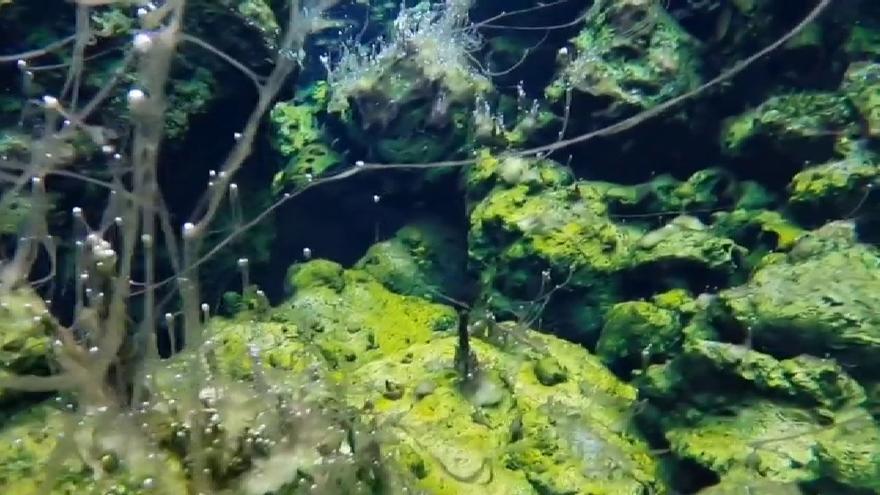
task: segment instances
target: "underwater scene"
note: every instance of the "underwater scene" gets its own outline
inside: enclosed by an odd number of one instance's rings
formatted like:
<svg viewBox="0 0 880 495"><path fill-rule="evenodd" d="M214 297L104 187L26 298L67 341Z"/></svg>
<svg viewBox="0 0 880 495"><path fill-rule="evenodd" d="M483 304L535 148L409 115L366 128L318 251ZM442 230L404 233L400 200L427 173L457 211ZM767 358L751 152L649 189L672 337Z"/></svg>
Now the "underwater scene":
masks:
<svg viewBox="0 0 880 495"><path fill-rule="evenodd" d="M0 495L880 495L880 190L880 0L0 0Z"/></svg>

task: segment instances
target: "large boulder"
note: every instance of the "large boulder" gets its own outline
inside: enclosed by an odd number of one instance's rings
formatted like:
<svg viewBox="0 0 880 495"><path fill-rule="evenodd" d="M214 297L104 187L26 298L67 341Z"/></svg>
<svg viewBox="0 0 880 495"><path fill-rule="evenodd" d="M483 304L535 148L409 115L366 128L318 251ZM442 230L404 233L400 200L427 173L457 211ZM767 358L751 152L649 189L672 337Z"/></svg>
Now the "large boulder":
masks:
<svg viewBox="0 0 880 495"><path fill-rule="evenodd" d="M775 262L769 262L757 269L747 284L720 292L719 298L726 320L750 335L757 347L779 356L793 356L803 352L819 356L831 355L852 366L859 366L857 373L870 373L880 351L880 317L874 309L880 304L880 254L874 247L857 242L852 224L840 222L830 224L802 238L786 255L774 257Z"/></svg>
<svg viewBox="0 0 880 495"><path fill-rule="evenodd" d="M668 442L675 458L699 465L723 480L716 489L720 493L736 479L742 483L784 487L792 483L835 487L830 493L859 493L876 489L880 455L876 440L880 432L867 407L865 390L836 361L804 355L781 360L741 345L688 337L680 355L664 364L651 366L635 380L643 396L649 398L656 409L646 417Z"/></svg>

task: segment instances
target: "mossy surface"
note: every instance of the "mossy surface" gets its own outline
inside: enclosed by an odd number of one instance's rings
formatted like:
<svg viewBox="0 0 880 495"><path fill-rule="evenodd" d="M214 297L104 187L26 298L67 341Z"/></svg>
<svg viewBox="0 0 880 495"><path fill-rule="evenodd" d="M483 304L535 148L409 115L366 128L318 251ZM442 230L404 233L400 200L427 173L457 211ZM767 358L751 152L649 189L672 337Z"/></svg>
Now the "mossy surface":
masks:
<svg viewBox="0 0 880 495"><path fill-rule="evenodd" d="M680 214L697 214L732 207L751 210L769 206L773 201L773 196L767 189L753 181L740 181L728 171L718 167L713 167L696 171L683 181L668 174L661 174L646 182L629 186L611 183L594 183L603 189L606 202L611 212L625 214L661 214L665 215Z"/></svg>
<svg viewBox="0 0 880 495"><path fill-rule="evenodd" d="M0 291L0 376L12 374L49 374L49 365L50 345L53 328L52 320L48 316L45 304L37 295L28 288L21 288L10 291ZM3 387L0 391L0 403L8 403L22 395Z"/></svg>
<svg viewBox="0 0 880 495"><path fill-rule="evenodd" d="M793 221L777 211L771 210L753 210L738 209L728 212L723 212L715 215L715 221L712 225L712 229L721 234L734 240L739 244L755 252L766 252L772 250L786 251L792 248L796 241L807 232Z"/></svg>
<svg viewBox="0 0 880 495"><path fill-rule="evenodd" d="M743 328L750 328L756 344L781 355L793 355L803 351L821 356L827 353L854 362L867 363L875 359L880 345L880 324L873 310L880 290L880 259L875 248L855 241L851 228L845 224L831 224L802 238L782 260L761 266L746 284L720 292L720 299L729 317ZM870 366L862 369L869 372Z"/></svg>
<svg viewBox="0 0 880 495"><path fill-rule="evenodd" d="M493 236L502 236L506 233L516 240L502 255L514 262L518 258L534 254L552 264L576 270L582 268L598 272L611 272L623 265L627 252L627 244L620 242L627 234L605 218L605 205L598 201L599 192L589 187L555 189L531 195L527 185L517 185L511 188L497 191L476 207L471 217L471 236L475 241L473 250L480 246L480 241Z"/></svg>
<svg viewBox="0 0 880 495"><path fill-rule="evenodd" d="M431 494L462 493L477 489L484 493L512 494L589 492L598 494L664 492L656 480L656 466L641 442L625 433L636 391L616 379L590 355L575 346L550 337L530 333L529 338L538 343L566 374L566 379L546 386L535 372L541 361L530 353L506 352L480 341L474 343L484 381L475 394L485 393L486 387L498 387L501 399L483 407L462 393L452 366L456 338L444 337L425 344L416 345L363 366L351 376L356 391L348 397L358 405L369 404L368 412L392 427L404 451L409 451L408 461L423 473L418 485ZM403 389L402 395L389 397L385 393L388 381ZM422 397L418 390L429 381L431 392Z"/></svg>
<svg viewBox="0 0 880 495"><path fill-rule="evenodd" d="M660 5L644 0L626 0L613 2L596 2L587 13L584 28L573 41L574 54L562 54L565 64L559 76L547 89L547 94L551 99L562 100L568 87L573 87L580 93L596 98L610 98L612 110L623 108L645 109L694 88L700 83L699 66L695 41Z"/></svg>
<svg viewBox="0 0 880 495"><path fill-rule="evenodd" d="M850 216L864 206L871 188L880 183L880 161L872 154L861 152L855 152L842 159L807 168L793 177L789 186L790 192L789 203L801 212L800 217L813 224L835 218Z"/></svg>
<svg viewBox="0 0 880 495"><path fill-rule="evenodd" d="M272 109L269 115L274 131L272 143L275 149L284 157L289 158L299 153L308 145L319 141L321 137L321 132L316 115L316 108L305 103L287 102L278 102Z"/></svg>
<svg viewBox="0 0 880 495"><path fill-rule="evenodd" d="M664 435L676 457L698 464L721 478L721 483L712 489L722 493L731 489L735 480L758 487L767 486L767 493L785 493L796 485L817 483L837 487L826 493L857 493L861 490L872 490L873 477L880 458L875 441L862 444L860 438L872 438L880 433L869 412L865 389L835 359L804 354L784 358L755 350L749 345L754 341L747 330L743 344L718 341L721 335L699 329L718 327L711 317L722 303L709 301L693 317L683 331L682 347L672 358L664 363L651 365L635 375L634 383L657 409L644 418ZM820 453L831 445L836 453L823 460ZM845 473L861 473L850 478Z"/></svg>
<svg viewBox="0 0 880 495"><path fill-rule="evenodd" d="M834 419L837 424L825 425L815 417L805 413L802 409L761 400L744 401L719 414L700 415L696 422L686 422L667 431L666 435L674 452L716 472L725 474L745 469L755 476L777 482L799 482L815 480L836 465L842 470L851 469L866 473L873 473L879 460L876 439L880 432L865 410L857 409L845 411ZM828 453L828 458L823 460L821 452L829 446L839 446ZM847 456L842 452L854 448L858 454ZM861 480L852 480L854 487L860 488Z"/></svg>
<svg viewBox="0 0 880 495"><path fill-rule="evenodd" d="M138 495L160 490L166 493L186 493L182 467L175 459L165 456L148 458L149 447L130 437L136 427L118 416L97 414L78 420L76 435L70 435L73 418L48 403L29 408L5 419L0 436L5 448L0 451L0 489L5 493L25 495L49 494L54 495ZM77 451L84 452L83 457L72 453Z"/></svg>
<svg viewBox="0 0 880 495"><path fill-rule="evenodd" d="M214 319L210 328L218 372L247 381L255 379L253 366L258 362L268 367L273 377L320 374L328 380L324 390L346 391L336 398L360 413L362 421L380 426L384 440L385 462L413 478L413 488L435 495L466 493L472 490L503 495L565 494L584 491L597 494L666 493L647 445L629 428L636 397L635 389L619 380L594 357L579 346L526 330L513 346L502 347L474 338L471 345L479 363L479 377L471 386L462 383L453 364L457 340L448 330L455 325L456 316L449 308L418 298L394 294L361 270L343 270L326 261L316 260L293 269L293 298L262 317L246 311L231 319ZM352 353L355 359L346 359L342 348Z"/></svg>
<svg viewBox="0 0 880 495"><path fill-rule="evenodd" d="M312 261L302 266L292 280L294 295L288 302L277 309L274 317L297 323L305 330L324 357L334 367L346 368L361 365L383 355L404 349L411 345L431 340L438 333L443 333L455 327L458 317L449 307L427 302L420 298L395 294L364 271L336 269L330 261Z"/></svg>
<svg viewBox="0 0 880 495"><path fill-rule="evenodd" d="M678 315L674 312L651 303L642 301L617 303L605 314L605 323L597 344L596 353L607 365L618 370L631 370L638 367L644 362L649 362L653 359L662 359L668 356L681 341L681 325Z"/></svg>
<svg viewBox="0 0 880 495"><path fill-rule="evenodd" d="M804 92L771 97L756 108L729 120L722 134L722 145L725 151L732 155L742 154L765 146L790 157L811 160L830 156L836 136L854 133L855 114L846 97L834 92Z"/></svg>
<svg viewBox="0 0 880 495"><path fill-rule="evenodd" d="M867 136L874 138L880 137L880 63L856 62L849 66L844 76L841 89L848 97L860 115L863 120L864 131Z"/></svg>
<svg viewBox="0 0 880 495"><path fill-rule="evenodd" d="M431 220L424 220L402 227L391 239L373 245L357 263L356 267L362 269L396 293L407 295L414 295L439 302L447 298L461 299L465 297L469 290L469 283L466 272L467 258L467 249L464 241L454 229L437 221Z"/></svg>
<svg viewBox="0 0 880 495"><path fill-rule="evenodd" d="M747 252L732 240L714 233L694 217L680 216L661 228L648 232L637 241L632 263L637 266L655 264L665 265L672 264L687 264L707 270L730 274L736 270L741 256Z"/></svg>
<svg viewBox="0 0 880 495"><path fill-rule="evenodd" d="M779 360L769 355L755 351L741 345L698 339L689 339L685 345L683 351L674 366L678 366L681 374L697 387L696 382L703 380L721 382L734 379L760 393L794 402L811 407L818 407L833 410L852 405L861 405L866 401L865 390L838 364L832 360L803 355L788 359Z"/></svg>

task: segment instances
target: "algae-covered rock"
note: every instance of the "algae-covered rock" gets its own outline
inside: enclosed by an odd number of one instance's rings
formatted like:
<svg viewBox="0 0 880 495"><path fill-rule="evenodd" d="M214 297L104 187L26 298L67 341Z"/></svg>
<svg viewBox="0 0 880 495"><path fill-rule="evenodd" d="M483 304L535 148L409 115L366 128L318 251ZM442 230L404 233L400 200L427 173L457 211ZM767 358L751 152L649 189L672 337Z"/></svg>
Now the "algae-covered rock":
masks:
<svg viewBox="0 0 880 495"><path fill-rule="evenodd" d="M863 389L835 360L818 358L807 355L800 355L790 359L778 360L768 355L738 345L704 340L691 340L685 346L679 367L686 380L693 383L703 380L731 383L729 379L736 379L763 394L781 398L814 407L821 407L832 410L851 405L861 405L867 400Z"/></svg>
<svg viewBox="0 0 880 495"><path fill-rule="evenodd" d="M858 62L850 65L845 73L841 87L841 91L846 94L861 117L863 122L863 127L862 131L867 137L876 138L880 135L880 64L876 63Z"/></svg>
<svg viewBox="0 0 880 495"><path fill-rule="evenodd" d="M303 186L326 173L343 162L343 157L328 145L321 120L325 113L327 88L325 84L314 84L300 92L295 99L276 103L269 114L272 131L270 140L273 148L279 155L280 169L274 176L272 182L272 190L276 194L293 187Z"/></svg>
<svg viewBox="0 0 880 495"><path fill-rule="evenodd" d="M605 184L605 200L612 212L626 214L675 214L702 213L734 205L738 208L753 209L765 207L772 203L773 195L764 187L753 181L738 181L730 172L718 167L714 167L696 171L683 182L668 174L661 174L644 183L628 186L617 184Z"/></svg>
<svg viewBox="0 0 880 495"><path fill-rule="evenodd" d="M648 290L658 290L691 285L693 281L681 275L691 269L699 275L695 284L700 290L709 280L719 284L737 271L745 250L730 239L721 236L704 225L698 218L685 215L677 217L664 227L645 233L638 224L615 223L608 213L609 205L621 202L621 188L602 182L538 180L542 172L551 170L551 162L524 169L534 174L535 182L497 181L485 197L473 207L470 217L469 249L472 261L483 267L482 278L484 295L492 299L495 309L503 313L513 306L542 298L548 290L563 290L573 295L566 307L555 307L558 318L570 322L572 337L589 342L594 339L602 321L602 313L620 299L621 282L626 278L649 279ZM499 160L491 164L483 164L476 173L492 170L486 175L503 177L508 160ZM519 160L516 165L528 166L529 161ZM634 198L632 204L640 203L640 199ZM699 184L696 179L686 185Z"/></svg>
<svg viewBox="0 0 880 495"><path fill-rule="evenodd" d="M723 202L734 200L736 195L737 183L730 173L721 168L708 168L696 172L678 186L671 190L665 205L667 211L685 211L697 209L709 209L717 207Z"/></svg>
<svg viewBox="0 0 880 495"><path fill-rule="evenodd" d="M542 385L551 386L561 383L567 380L568 376L566 369L561 366L553 357L545 357L540 359L535 363L534 368L535 376Z"/></svg>
<svg viewBox="0 0 880 495"><path fill-rule="evenodd" d="M468 493L474 490L495 495L563 493L629 494L666 493L646 444L630 431L629 422L636 399L635 390L618 379L582 347L523 329L517 345L501 348L477 338L470 342L479 367L473 387L464 387L453 365L459 338L444 329L455 326L455 313L449 308L418 298L393 293L361 270L337 270L332 263L318 260L298 266L292 299L259 318L243 312L234 319L213 319L210 328L214 375L235 379L218 389L229 398L213 405L220 417L233 422L216 433L229 453L225 465L239 466L243 455L262 456L229 450L229 439L263 434L246 430L253 412L266 409L255 392L266 380L273 390L290 386L309 405L310 431L323 432L328 421L315 411L357 411L357 424L374 424L375 435L370 436L382 453L382 468L409 480L409 491L435 495ZM355 360L339 359L336 349L355 349ZM339 440L334 431L318 434L319 444ZM272 413L263 411L270 432L276 431ZM345 284L326 283L337 275ZM287 462L302 462L303 454ZM256 468L268 469L264 460ZM305 464L305 473L315 469Z"/></svg>
<svg viewBox="0 0 880 495"><path fill-rule="evenodd" d="M694 88L700 83L699 60L696 54L697 44L666 11L660 3L644 0L596 1L586 13L584 28L573 41L573 49L563 49L557 57L562 64L559 74L546 91L549 98L561 101L569 88L574 88L577 93L610 105L609 110L646 109Z"/></svg>
<svg viewBox="0 0 880 495"><path fill-rule="evenodd" d="M838 487L826 493L861 493L853 490L870 489L877 480L874 474L880 462L880 449L873 439L861 444L860 435L869 440L880 434L868 410L865 390L837 360L804 355L782 359L751 349L749 335L743 345L706 339L720 336L685 328L682 348L673 359L662 364L652 365L636 376L634 383L658 410L648 416L666 438L675 457L702 466L721 479L721 483L707 493L729 493L737 479L744 485L766 486L766 493L787 493L784 488L790 484L805 483ZM691 320L689 327L706 323L718 303L711 303ZM833 460L822 461L820 454L826 448L834 448Z"/></svg>
<svg viewBox="0 0 880 495"><path fill-rule="evenodd" d="M425 2L402 10L391 27L389 37L375 51L353 46L329 72L330 92L328 112L344 126L348 138L381 160L398 163L427 162L443 159L470 146L467 141L475 99L491 90L491 83L474 65L469 55L468 37L463 28L467 13L456 4L448 4L445 10Z"/></svg>
<svg viewBox="0 0 880 495"><path fill-rule="evenodd" d="M575 493L614 494L665 493L656 479L656 465L642 442L625 433L630 409L635 399L635 390L619 381L583 349L555 338L529 332L528 339L540 345L542 354L553 356L555 369L566 369L566 379L543 383L534 369L545 366L537 353L506 352L477 339L472 345L484 376L499 376L503 399L482 405L461 393L453 367L456 337L444 337L385 356L358 369L351 377L353 392L346 397L356 406L369 405L365 412L390 429L398 443L393 456L410 468L419 479L417 486L427 493L439 495L474 492L493 494L552 494ZM382 394L388 381L402 388L402 395L390 398ZM432 392L427 396L416 392L426 380L432 382Z"/></svg>
<svg viewBox="0 0 880 495"><path fill-rule="evenodd" d="M852 365L861 364L857 372L871 373L871 364L880 350L880 319L874 310L880 302L880 255L875 248L856 242L851 226L844 224L830 224L822 229L806 235L779 261L760 266L745 285L722 291L719 295L727 317L740 327L750 332L757 346L775 355L788 356L805 353L821 356L828 354L835 356Z"/></svg>
<svg viewBox="0 0 880 495"><path fill-rule="evenodd" d="M606 207L601 201L601 190L588 184L576 183L569 186L532 191L526 184L496 189L474 207L470 217L469 249L472 261L483 267L482 282L485 297L490 298L495 308L502 314L517 313L519 307L530 308L530 302L545 297L556 285L565 290L580 288L577 302L573 302L564 310L573 312L565 318L578 323L572 326L577 338L591 339L601 324L601 310L614 300L619 287L618 273L629 265L632 233L612 222L606 215Z"/></svg>
<svg viewBox="0 0 880 495"><path fill-rule="evenodd" d="M600 202L600 193L594 188L579 185L563 188L556 188L532 194L527 185L518 185L507 189L497 190L476 206L471 216L471 255L479 262L497 256L515 266L530 256L534 256L562 272L581 269L593 272L611 272L625 265L629 248L624 240L630 235L605 217L606 206ZM494 246L495 240L511 242L506 246Z"/></svg>
<svg viewBox="0 0 880 495"><path fill-rule="evenodd" d="M681 325L678 315L674 312L644 301L631 301L616 304L609 310L596 347L596 353L608 366L615 370L626 372L637 368L644 363L657 359L662 360L669 356L676 346L680 345L681 333Z"/></svg>
<svg viewBox="0 0 880 495"><path fill-rule="evenodd" d="M322 260L318 259L307 263L291 265L287 272L287 282L289 290L304 290L317 287L326 287L336 292L340 292L345 288L344 268L337 263L327 260Z"/></svg>
<svg viewBox="0 0 880 495"><path fill-rule="evenodd" d="M272 109L269 115L273 130L272 146L284 157L292 157L308 145L321 140L321 128L316 116L318 108L307 103L289 102L278 102Z"/></svg>
<svg viewBox="0 0 880 495"><path fill-rule="evenodd" d="M835 217L840 218L858 213L860 208L866 206L869 191L880 182L880 162L875 155L863 152L855 152L842 159L808 168L794 176L789 186L790 192L789 203L801 213L801 217L810 223L815 224Z"/></svg>
<svg viewBox="0 0 880 495"><path fill-rule="evenodd" d="M637 266L652 265L661 267L666 266L678 267L685 266L694 266L709 271L731 274L737 269L741 257L747 252L731 240L713 233L697 217L679 216L663 227L647 233L639 239L633 252L633 264Z"/></svg>
<svg viewBox="0 0 880 495"><path fill-rule="evenodd" d="M732 239L738 244L747 248L752 252L762 255L769 251L791 249L797 241L806 231L778 211L770 210L756 210L736 209L729 212L720 212L714 215L712 230L724 236Z"/></svg>
<svg viewBox="0 0 880 495"><path fill-rule="evenodd" d="M39 404L16 413L5 419L0 434L0 439L5 447L0 452L0 490L4 493L26 495L71 495L144 494L158 491L164 493L186 493L182 465L177 459L166 454L156 455L157 451L136 436L137 426L129 422L127 417L98 413L78 420L76 432L72 434L71 423L73 419L60 409L48 404Z"/></svg>
<svg viewBox="0 0 880 495"><path fill-rule="evenodd" d="M466 186L468 195L471 200L478 201L484 198L493 188L507 188L519 185L526 185L532 190L568 185L572 184L574 179L572 171L551 160L512 155L508 156L497 156L484 149L480 151L473 166L466 170Z"/></svg>
<svg viewBox="0 0 880 495"><path fill-rule="evenodd" d="M880 430L866 411L858 408L844 410L830 419L818 417L801 409L764 400L748 400L710 414L691 414L697 419L689 420L683 416L666 420L673 424L680 421L680 425L669 428L665 433L672 450L678 456L696 463L721 475L747 470L751 478L784 483L812 481L827 477L845 485L851 490L875 488L877 482L876 471L880 462L880 450L877 441L880 437Z"/></svg>
<svg viewBox="0 0 880 495"><path fill-rule="evenodd" d="M838 93L826 92L803 92L772 97L754 109L728 120L722 135L722 145L725 152L736 156L763 149L769 149L793 159L814 160L828 159L832 154L836 138L853 133L857 117L846 97Z"/></svg>
<svg viewBox="0 0 880 495"><path fill-rule="evenodd" d="M450 307L428 302L421 298L393 293L368 273L358 270L343 271L339 266L325 260L316 260L291 268L295 274L291 279L294 296L274 312L273 319L292 322L309 333L309 337L332 367L348 367L361 364L418 343L429 341L438 335L456 327L457 315Z"/></svg>
<svg viewBox="0 0 880 495"><path fill-rule="evenodd" d="M768 495L802 495L802 492L797 483L793 482L788 483L756 479L749 473L735 472L727 475L717 484L699 491L697 495L741 495L745 493L750 493Z"/></svg>
<svg viewBox="0 0 880 495"><path fill-rule="evenodd" d="M9 291L0 289L0 376L11 374L47 374L49 369L50 338L52 334L53 325L44 302L33 292L25 287ZM21 395L6 389L0 389L0 403L5 403Z"/></svg>
<svg viewBox="0 0 880 495"><path fill-rule="evenodd" d="M721 168L715 167L696 171L682 183L667 176L656 177L642 187L655 196L657 203L656 207L658 212L684 212L696 210L713 209L723 205L737 201L739 194L739 185L731 173Z"/></svg>
<svg viewBox="0 0 880 495"><path fill-rule="evenodd" d="M464 299L469 289L465 271L467 250L464 241L457 232L445 224L432 220L425 220L412 223L400 229L391 239L373 245L357 263L355 267L363 270L394 292L406 295L414 295L441 302L449 298Z"/></svg>
<svg viewBox="0 0 880 495"><path fill-rule="evenodd" d="M287 189L304 186L313 180L325 174L331 169L342 163L342 157L323 143L311 143L304 146L289 159L283 169L275 174L272 181L272 190L276 195Z"/></svg>

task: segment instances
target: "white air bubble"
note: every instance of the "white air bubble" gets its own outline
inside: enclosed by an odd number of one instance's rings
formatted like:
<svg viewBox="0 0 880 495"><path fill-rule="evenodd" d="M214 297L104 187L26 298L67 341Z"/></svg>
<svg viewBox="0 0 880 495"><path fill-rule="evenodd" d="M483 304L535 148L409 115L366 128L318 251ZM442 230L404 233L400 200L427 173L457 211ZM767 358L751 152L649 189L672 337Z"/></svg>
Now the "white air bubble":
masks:
<svg viewBox="0 0 880 495"><path fill-rule="evenodd" d="M60 110L61 106L59 100L53 96L49 95L44 95L42 99L44 107L51 110Z"/></svg>
<svg viewBox="0 0 880 495"><path fill-rule="evenodd" d="M127 96L127 101L130 106L135 106L143 104L146 100L146 94L140 89L135 88L128 91Z"/></svg>
<svg viewBox="0 0 880 495"><path fill-rule="evenodd" d="M139 33L133 37L133 45L136 51L140 53L145 53L149 51L153 46L153 42L152 38L149 34L143 33Z"/></svg>

